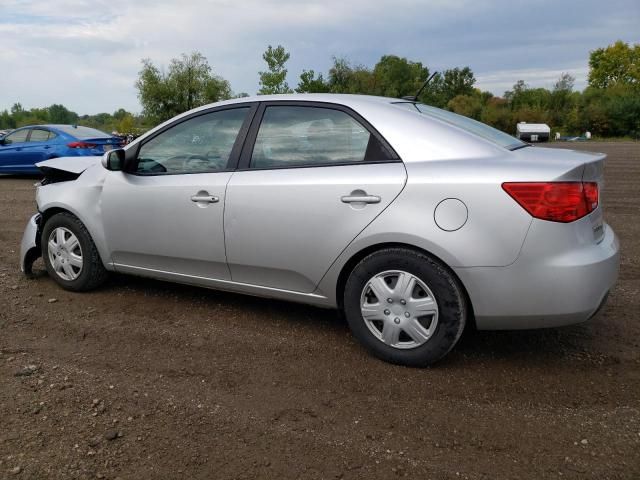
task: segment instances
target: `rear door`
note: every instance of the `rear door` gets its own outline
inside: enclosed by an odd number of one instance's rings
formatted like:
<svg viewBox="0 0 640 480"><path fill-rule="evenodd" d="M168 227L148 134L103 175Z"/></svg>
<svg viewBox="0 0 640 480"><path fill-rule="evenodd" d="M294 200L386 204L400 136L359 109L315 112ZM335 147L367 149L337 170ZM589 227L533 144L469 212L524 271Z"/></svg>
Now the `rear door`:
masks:
<svg viewBox="0 0 640 480"><path fill-rule="evenodd" d="M264 102L258 111L244 147L239 170L234 173L228 185L225 209L225 235L228 263L233 281L306 293L313 291L331 264L346 246L395 199L405 184L406 172L402 162L385 141L366 121L347 108L332 104L304 102Z"/></svg>
<svg viewBox="0 0 640 480"><path fill-rule="evenodd" d="M25 155L29 162L33 164L48 159L53 150L49 139L55 138L55 134L42 127L34 127L31 131L27 143L24 147Z"/></svg>

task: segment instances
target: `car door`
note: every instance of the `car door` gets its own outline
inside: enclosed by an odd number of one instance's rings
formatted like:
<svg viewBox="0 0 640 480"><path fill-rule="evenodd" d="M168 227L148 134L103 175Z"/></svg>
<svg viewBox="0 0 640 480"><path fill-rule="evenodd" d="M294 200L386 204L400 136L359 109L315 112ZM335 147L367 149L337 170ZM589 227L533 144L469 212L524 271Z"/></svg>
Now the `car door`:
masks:
<svg viewBox="0 0 640 480"><path fill-rule="evenodd" d="M396 198L406 182L406 171L402 162L382 137L363 119L345 107L325 103L295 102L265 102L258 110L243 150L240 167L228 183L225 210L225 233L228 263L233 281L305 293L312 292L332 263L346 246Z"/></svg>
<svg viewBox="0 0 640 480"><path fill-rule="evenodd" d="M50 141L55 135L47 129L43 127L34 127L31 132L28 138L28 141L23 148L27 162L33 166L36 163L48 159L51 152L52 151Z"/></svg>
<svg viewBox="0 0 640 480"><path fill-rule="evenodd" d="M110 172L105 181L102 197L102 210L106 241L115 270L163 277L173 275L175 279L193 278L229 280L230 276L226 263L223 227L223 215L226 185L237 162L242 142L256 106L243 104L216 110L202 112L177 121L153 136L141 142L130 172Z"/></svg>
<svg viewBox="0 0 640 480"><path fill-rule="evenodd" d="M2 144L0 144L0 173L4 172L13 173L19 173L23 172L29 168L33 168L33 164L29 164L28 159L28 152L25 148L28 139L30 128L21 128L9 134L3 138Z"/></svg>

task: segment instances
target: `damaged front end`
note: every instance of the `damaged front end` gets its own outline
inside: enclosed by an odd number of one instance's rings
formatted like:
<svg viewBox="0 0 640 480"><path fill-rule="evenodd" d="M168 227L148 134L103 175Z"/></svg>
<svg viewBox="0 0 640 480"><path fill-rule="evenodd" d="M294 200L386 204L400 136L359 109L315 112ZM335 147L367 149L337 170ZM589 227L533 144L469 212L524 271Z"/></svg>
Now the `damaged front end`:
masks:
<svg viewBox="0 0 640 480"><path fill-rule="evenodd" d="M21 244L20 253L20 264L21 270L25 275L30 276L33 274L32 269L33 264L41 255L41 240L42 217L39 213L32 216L27 225L24 232Z"/></svg>
<svg viewBox="0 0 640 480"><path fill-rule="evenodd" d="M40 183L41 187L49 184L70 181L76 180L80 175L80 173L71 172L50 167L41 166L40 169L44 175L43 179Z"/></svg>
<svg viewBox="0 0 640 480"><path fill-rule="evenodd" d="M100 162L101 157L62 157L41 162L36 164L45 177L37 186L38 190L36 194L39 212L31 217L24 231L20 251L20 267L22 272L28 276L33 276L32 265L42 255L41 234L44 221L43 213L48 206L42 205L38 199L38 194L42 188L46 189L48 185L77 180L88 168Z"/></svg>

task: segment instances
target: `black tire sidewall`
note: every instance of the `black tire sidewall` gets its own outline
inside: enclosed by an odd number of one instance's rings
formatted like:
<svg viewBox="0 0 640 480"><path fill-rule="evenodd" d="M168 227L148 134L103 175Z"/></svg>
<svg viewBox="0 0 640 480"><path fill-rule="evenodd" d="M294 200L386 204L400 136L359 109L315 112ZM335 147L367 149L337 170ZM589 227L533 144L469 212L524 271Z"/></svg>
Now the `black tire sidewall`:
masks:
<svg viewBox="0 0 640 480"><path fill-rule="evenodd" d="M412 250L395 248L378 251L366 257L355 267L347 281L344 294L344 307L346 318L355 337L371 352L378 357L390 362L410 366L425 366L435 362L447 354L458 340L464 327L466 316L464 296L456 279L444 265L427 255ZM401 270L416 276L425 283L434 294L438 308L438 322L435 333L424 345L411 349L398 349L385 344L372 334L362 318L360 307L361 294L366 283L377 274L389 270Z"/></svg>
<svg viewBox="0 0 640 480"><path fill-rule="evenodd" d="M86 229L78 219L70 214L60 213L52 216L46 223L43 229L41 240L42 246L42 256L49 276L65 289L76 291L86 290L91 283L95 273L92 269L104 267L102 265L96 266L93 261L95 246ZM56 273L50 262L48 252L48 242L51 232L58 227L63 227L69 230L75 235L79 242L82 253L83 263L82 269L80 275L75 279L70 281L62 278Z"/></svg>

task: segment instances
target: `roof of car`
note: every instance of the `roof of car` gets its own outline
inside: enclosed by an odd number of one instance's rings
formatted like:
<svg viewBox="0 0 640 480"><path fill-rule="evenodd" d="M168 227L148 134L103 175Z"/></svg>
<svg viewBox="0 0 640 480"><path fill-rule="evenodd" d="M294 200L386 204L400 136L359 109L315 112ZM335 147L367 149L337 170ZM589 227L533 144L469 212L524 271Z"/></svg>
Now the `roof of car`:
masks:
<svg viewBox="0 0 640 480"><path fill-rule="evenodd" d="M335 103L350 106L375 103L379 104L382 103L387 104L395 102L401 102L404 100L378 96L351 94L312 93L294 93L292 94L259 95L253 96L236 98L208 105L200 108L205 108L216 105L252 102L279 101L299 101L320 102Z"/></svg>
<svg viewBox="0 0 640 480"><path fill-rule="evenodd" d="M36 124L32 125L27 125L19 127L16 129L29 128L53 128L70 127L74 127L74 125L72 124ZM81 125L75 125L76 128L92 128L90 127L85 127Z"/></svg>

